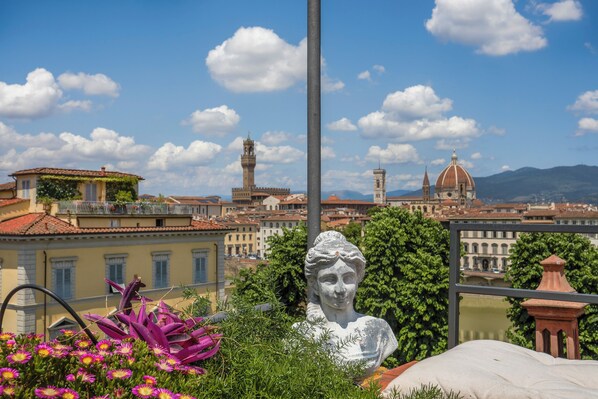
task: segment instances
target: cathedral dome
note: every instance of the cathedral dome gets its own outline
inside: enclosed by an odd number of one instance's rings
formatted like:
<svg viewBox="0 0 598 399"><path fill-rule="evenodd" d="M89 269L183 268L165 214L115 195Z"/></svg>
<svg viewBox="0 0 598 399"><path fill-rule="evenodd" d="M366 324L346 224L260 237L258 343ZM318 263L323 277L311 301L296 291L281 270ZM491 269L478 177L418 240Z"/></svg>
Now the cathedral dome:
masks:
<svg viewBox="0 0 598 399"><path fill-rule="evenodd" d="M451 162L439 175L436 182L435 191L435 197L441 199L470 199L468 200L475 199L475 184L473 179L467 170L462 166L457 163L457 156L455 152L453 152Z"/></svg>

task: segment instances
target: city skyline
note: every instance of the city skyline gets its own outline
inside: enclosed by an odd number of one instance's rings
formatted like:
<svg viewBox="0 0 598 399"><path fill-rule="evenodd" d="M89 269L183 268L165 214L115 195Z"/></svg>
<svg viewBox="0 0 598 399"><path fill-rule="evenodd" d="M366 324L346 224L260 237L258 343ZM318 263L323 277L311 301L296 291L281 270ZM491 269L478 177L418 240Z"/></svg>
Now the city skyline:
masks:
<svg viewBox="0 0 598 399"><path fill-rule="evenodd" d="M11 180L7 175L16 170L44 166L118 170L144 176L140 192L186 195L229 195L232 187L242 186L242 141L249 133L256 142L257 163L255 180L258 186L289 187L294 191L306 190L306 1L223 1L138 2L14 1L0 4L0 52L8 62L0 64L0 184ZM545 168L563 165L596 164L598 121L598 41L596 25L598 2L570 0L538 1L485 0L477 3L455 0L379 2L365 6L358 1L322 1L322 190L329 191L347 189L370 194L373 190L372 170L380 165L387 170L387 191L420 189L426 165L432 183L456 150L460 160L475 178L527 166Z"/></svg>

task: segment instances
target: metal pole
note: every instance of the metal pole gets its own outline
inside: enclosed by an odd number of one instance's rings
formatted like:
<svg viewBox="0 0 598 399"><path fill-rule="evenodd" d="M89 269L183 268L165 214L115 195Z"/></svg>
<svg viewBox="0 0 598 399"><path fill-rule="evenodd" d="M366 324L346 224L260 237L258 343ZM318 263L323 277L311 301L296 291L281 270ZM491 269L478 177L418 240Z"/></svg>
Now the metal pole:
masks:
<svg viewBox="0 0 598 399"><path fill-rule="evenodd" d="M450 234L449 272L449 306L448 323L449 327L448 332L448 348L451 349L459 344L459 293L457 290L457 284L459 283L460 271L459 265L460 259L460 231L456 226L451 223Z"/></svg>
<svg viewBox="0 0 598 399"><path fill-rule="evenodd" d="M321 107L320 78L321 74L320 67L320 32L321 11L320 0L308 0L308 29L307 62L308 66L307 75L308 109L307 183L308 203L308 248L312 246L315 239L320 232L321 193Z"/></svg>

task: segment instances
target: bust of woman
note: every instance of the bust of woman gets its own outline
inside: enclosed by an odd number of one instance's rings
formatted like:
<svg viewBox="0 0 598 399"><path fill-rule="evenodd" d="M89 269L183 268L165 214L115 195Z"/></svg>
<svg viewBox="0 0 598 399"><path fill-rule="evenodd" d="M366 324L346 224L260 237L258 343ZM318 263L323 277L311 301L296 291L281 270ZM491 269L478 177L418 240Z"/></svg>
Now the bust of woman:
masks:
<svg viewBox="0 0 598 399"><path fill-rule="evenodd" d="M347 241L343 235L335 231L328 231L320 234L316 239L313 246L308 252L305 262L305 274L307 281L307 322L300 323L302 327L309 325L307 333L317 338L325 332L329 333L329 344L335 348L340 341L338 357L341 362L363 362L365 366L364 377L372 374L380 365L397 347L397 342L393 332L385 320L357 313L354 309L353 302L359 283L363 280L366 262L364 256L358 248Z"/></svg>

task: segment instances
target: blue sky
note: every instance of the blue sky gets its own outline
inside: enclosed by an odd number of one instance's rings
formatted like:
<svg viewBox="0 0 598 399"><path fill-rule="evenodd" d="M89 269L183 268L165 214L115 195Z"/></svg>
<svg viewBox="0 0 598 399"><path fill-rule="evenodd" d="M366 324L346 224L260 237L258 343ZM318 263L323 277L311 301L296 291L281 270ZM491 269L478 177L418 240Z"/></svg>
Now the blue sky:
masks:
<svg viewBox="0 0 598 399"><path fill-rule="evenodd" d="M9 174L20 169L45 166L116 170L143 175L142 193L191 195L230 194L230 188L241 185L240 153L242 140L250 132L257 145L256 183L260 186L290 187L294 191L306 190L306 37L307 1L290 0L100 1L55 1L1 0L0 13L0 182L10 181ZM598 164L598 0L485 0L387 1L322 0L322 55L323 59L322 128L322 190L352 189L371 194L373 186L372 171L380 163L387 171L387 190L420 188L426 166L432 183L456 150L460 160L473 176L485 176L526 166L545 168L561 165Z"/></svg>

